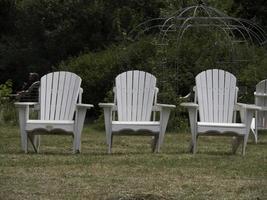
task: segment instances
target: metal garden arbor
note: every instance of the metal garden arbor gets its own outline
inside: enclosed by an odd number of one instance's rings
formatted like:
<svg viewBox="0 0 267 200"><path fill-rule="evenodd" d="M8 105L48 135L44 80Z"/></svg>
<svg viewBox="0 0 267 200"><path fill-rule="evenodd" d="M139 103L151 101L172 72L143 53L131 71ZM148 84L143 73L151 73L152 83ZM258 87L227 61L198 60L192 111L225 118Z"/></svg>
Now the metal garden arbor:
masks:
<svg viewBox="0 0 267 200"><path fill-rule="evenodd" d="M157 64L162 67L162 74L161 81L172 81L177 87L177 94L182 86L179 83L179 69L184 63L184 55L192 54L192 65L196 64L204 67L207 62L211 68L220 68L227 69L228 66L239 66L254 60L254 46L263 46L266 42L266 35L263 29L251 21L248 20L231 17L216 9L203 4L187 7L180 10L168 17L164 18L157 18L146 21L138 25L129 35L131 40L135 41L139 39L144 35L148 33L155 33L153 43L157 49L159 56L157 56L159 59ZM172 57L172 67L170 67L169 61L171 55ZM171 74L174 76L166 76L163 74ZM193 66L190 70L194 71ZM193 47L195 51L191 51Z"/></svg>

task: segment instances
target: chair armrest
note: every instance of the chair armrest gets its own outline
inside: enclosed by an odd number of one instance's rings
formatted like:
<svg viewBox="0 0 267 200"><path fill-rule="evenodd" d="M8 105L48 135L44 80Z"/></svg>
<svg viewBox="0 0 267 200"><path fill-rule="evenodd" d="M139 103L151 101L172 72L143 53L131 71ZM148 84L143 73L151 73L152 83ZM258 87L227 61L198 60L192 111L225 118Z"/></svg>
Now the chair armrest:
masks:
<svg viewBox="0 0 267 200"><path fill-rule="evenodd" d="M83 104L80 103L76 104L76 107L79 108L84 108L89 109L93 107L95 107L91 104Z"/></svg>
<svg viewBox="0 0 267 200"><path fill-rule="evenodd" d="M163 108L170 108L171 109L177 107L175 105L169 104L158 104L157 102L156 106Z"/></svg>
<svg viewBox="0 0 267 200"><path fill-rule="evenodd" d="M104 109L104 115L106 128L108 127L110 128L108 124L111 123L112 119L116 120L115 119L115 114L117 111L117 105L116 107L115 103L99 103L98 105Z"/></svg>
<svg viewBox="0 0 267 200"><path fill-rule="evenodd" d="M190 97L192 94L190 91L187 95L179 97L179 99L180 99L185 101L190 99Z"/></svg>
<svg viewBox="0 0 267 200"><path fill-rule="evenodd" d="M111 134L112 128L112 116L114 113L113 111L117 110L117 109L114 103L99 103L98 105L104 109L104 117L105 127L107 139L108 141L108 135Z"/></svg>
<svg viewBox="0 0 267 200"><path fill-rule="evenodd" d="M26 122L29 118L29 114L30 106L36 106L40 104L37 102L15 102L14 104L16 108L17 106L19 113L19 119L20 127L25 127Z"/></svg>
<svg viewBox="0 0 267 200"><path fill-rule="evenodd" d="M242 123L246 124L246 127L248 131L250 128L252 119L255 112L255 111L260 110L262 109L260 107L253 104L246 104L240 103L236 103L236 105L235 106L240 113L241 121Z"/></svg>
<svg viewBox="0 0 267 200"><path fill-rule="evenodd" d="M254 92L254 96L259 97L267 97L267 93L258 93Z"/></svg>
<svg viewBox="0 0 267 200"><path fill-rule="evenodd" d="M253 104L248 104L240 103L236 103L236 109L239 110L244 110L242 109L249 110L262 110L262 108Z"/></svg>
<svg viewBox="0 0 267 200"><path fill-rule="evenodd" d="M152 108L152 111L161 111L163 109L172 109L176 107L175 105L167 104L157 104L159 103L155 104Z"/></svg>
<svg viewBox="0 0 267 200"><path fill-rule="evenodd" d="M83 104L79 103L77 104L76 105L76 112L77 116L75 117L75 121L79 121L79 122L81 121L82 123L78 126L82 126L82 125L84 122L85 117L87 109L89 109L93 107L95 107L91 104Z"/></svg>
<svg viewBox="0 0 267 200"><path fill-rule="evenodd" d="M192 136L196 137L197 131L196 126L197 128L197 114L199 105L195 103L191 102L187 102L185 103L181 103L180 105L187 108L188 109L189 117L190 127Z"/></svg>
<svg viewBox="0 0 267 200"><path fill-rule="evenodd" d="M85 117L87 109L89 109L93 107L95 107L91 104L83 104L80 103L76 104L76 114L77 114L75 118L75 121L80 123L79 126L83 126L82 125L84 122Z"/></svg>
<svg viewBox="0 0 267 200"><path fill-rule="evenodd" d="M116 111L117 110L117 106L113 103L99 103L99 105L98 103L99 107L105 108L109 108L113 110L111 111Z"/></svg>
<svg viewBox="0 0 267 200"><path fill-rule="evenodd" d="M180 105L187 108L193 108L197 109L199 107L198 104L192 102L188 102L186 103L181 103Z"/></svg>
<svg viewBox="0 0 267 200"><path fill-rule="evenodd" d="M167 104L157 104L159 103L155 104L156 105L152 107L152 111L159 111L160 115L160 133L163 133L158 137L160 137L159 140L162 141L163 141L163 139L167 126L171 110L172 109L176 107L175 105Z"/></svg>
<svg viewBox="0 0 267 200"><path fill-rule="evenodd" d="M267 111L267 107L259 107L261 108L260 111Z"/></svg>
<svg viewBox="0 0 267 200"><path fill-rule="evenodd" d="M40 104L37 102L16 102L13 104L17 107L21 107L34 106Z"/></svg>
<svg viewBox="0 0 267 200"><path fill-rule="evenodd" d="M116 105L113 103L99 103L98 105L101 107L114 107Z"/></svg>

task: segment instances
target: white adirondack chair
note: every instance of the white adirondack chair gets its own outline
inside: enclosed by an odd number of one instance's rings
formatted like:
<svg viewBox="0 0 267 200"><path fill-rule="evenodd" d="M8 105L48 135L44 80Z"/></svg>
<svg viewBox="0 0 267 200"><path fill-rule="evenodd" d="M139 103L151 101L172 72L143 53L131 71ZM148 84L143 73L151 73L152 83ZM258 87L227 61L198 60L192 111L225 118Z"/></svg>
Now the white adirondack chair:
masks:
<svg viewBox="0 0 267 200"><path fill-rule="evenodd" d="M81 152L81 134L83 127L86 111L89 108L93 107L93 105L81 103L82 93L82 88L80 88L81 82L81 78L73 73L60 71L62 72L54 72L46 75L41 78L39 97L39 107L40 108L38 120L33 120L29 119L29 107L38 104L35 102L17 102L15 104L19 112L19 119L22 149L27 153L28 151L28 140L32 143L35 152L38 152L39 148L39 135L44 134L61 134L72 135L74 139L73 144L73 152ZM78 101L78 96L79 98L79 104Z"/></svg>
<svg viewBox="0 0 267 200"><path fill-rule="evenodd" d="M197 145L197 139L199 135L217 135L236 136L233 145L233 153L235 153L242 139L243 143L242 154L245 155L245 150L248 138L250 127L250 125L255 109L259 109L257 106L237 103L237 97L238 89L236 86L236 77L232 74L226 71L215 69L204 71L196 75L195 99L195 103L182 103L181 106L187 107L189 112L190 123L192 138L191 146L190 150L194 153L196 153ZM235 123L235 111L240 111L241 123ZM199 121L198 118L198 111L199 113Z"/></svg>
<svg viewBox="0 0 267 200"><path fill-rule="evenodd" d="M261 110L256 111L255 115L255 119L254 117L251 124L251 129L255 137L255 141L257 144L258 136L258 130L267 130L267 79L265 80L263 80L256 85L256 92L254 92L255 100L255 104L260 107L261 107Z"/></svg>
<svg viewBox="0 0 267 200"><path fill-rule="evenodd" d="M136 71L128 71L120 74L116 77L114 91L114 103L99 103L99 106L104 108L104 113L106 134L106 138L108 146L108 152L111 153L113 134L122 134L127 135L138 134L153 135L154 137L153 151L159 152L161 144L162 144L171 109L175 107L174 105L161 104L157 104L157 98L158 88L156 88L156 78L149 73L135 70ZM160 111L160 120L155 122L155 111ZM153 111L154 115L152 116Z"/></svg>

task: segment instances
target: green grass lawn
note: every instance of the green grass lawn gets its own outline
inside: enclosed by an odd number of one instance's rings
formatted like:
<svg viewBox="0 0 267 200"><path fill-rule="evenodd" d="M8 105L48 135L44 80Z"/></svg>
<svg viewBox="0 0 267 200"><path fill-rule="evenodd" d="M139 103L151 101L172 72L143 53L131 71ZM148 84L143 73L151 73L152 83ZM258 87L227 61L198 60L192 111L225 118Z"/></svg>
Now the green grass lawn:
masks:
<svg viewBox="0 0 267 200"><path fill-rule="evenodd" d="M0 128L0 199L89 199L126 200L191 199L253 199L257 200L267 199L267 133L260 134L258 145L254 144L250 138L245 158L241 156L240 148L236 155L231 155L231 138L219 137L199 137L198 153L194 155L188 153L187 149L190 138L189 133L167 133L161 153L151 153L150 145L151 137L125 137L120 136L114 137L113 155L108 155L104 132L97 131L89 127L84 128L82 140L82 154L72 154L72 138L68 136L42 136L41 152L37 154L33 153L25 154L20 150L20 140L18 126L2 126Z"/></svg>

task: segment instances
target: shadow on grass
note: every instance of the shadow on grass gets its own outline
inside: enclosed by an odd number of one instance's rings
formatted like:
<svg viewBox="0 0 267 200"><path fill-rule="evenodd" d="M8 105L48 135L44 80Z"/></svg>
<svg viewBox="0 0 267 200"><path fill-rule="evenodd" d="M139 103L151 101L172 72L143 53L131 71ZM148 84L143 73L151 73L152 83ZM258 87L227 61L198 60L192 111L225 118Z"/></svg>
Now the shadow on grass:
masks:
<svg viewBox="0 0 267 200"><path fill-rule="evenodd" d="M83 151L80 153L74 153L70 150L71 151L62 151L58 150L54 151L50 151L42 150L37 153L33 151L28 151L28 153L24 153L24 152L19 150L15 151L14 150L6 151L2 151L1 154L9 155L33 155L31 156L38 155L48 155L69 156L107 156L118 157L123 156L142 155L146 156L151 155L151 156L170 155L188 155L197 156L198 154L203 155L239 155L239 153L233 154L232 152L220 151L197 151L195 155L192 153L187 149L178 150L166 151L159 152L159 153L143 151L128 151L124 150L120 151L118 150L111 153L110 154L106 151L93 149L94 150ZM258 145L266 145L266 143L261 143Z"/></svg>
<svg viewBox="0 0 267 200"><path fill-rule="evenodd" d="M231 156L237 156L242 154L236 153L235 154L230 151L231 152L221 151L199 151L198 153L197 151L195 155L199 154L202 155L206 155L221 156L229 156L233 155Z"/></svg>
<svg viewBox="0 0 267 200"><path fill-rule="evenodd" d="M267 145L267 141L258 141L257 144L254 145Z"/></svg>
<svg viewBox="0 0 267 200"><path fill-rule="evenodd" d="M128 195L113 197L108 198L105 200L173 200L175 199L169 196L165 196L152 194L134 194L132 195Z"/></svg>

